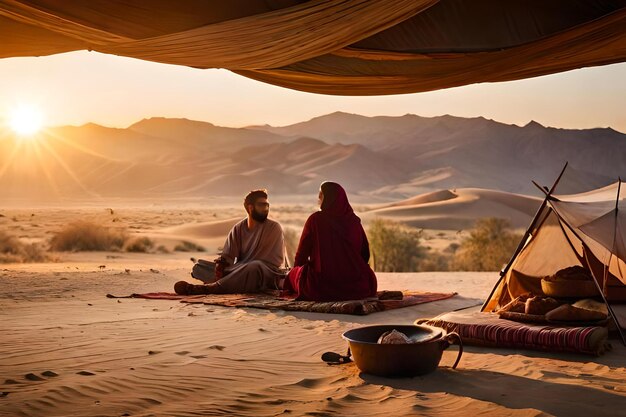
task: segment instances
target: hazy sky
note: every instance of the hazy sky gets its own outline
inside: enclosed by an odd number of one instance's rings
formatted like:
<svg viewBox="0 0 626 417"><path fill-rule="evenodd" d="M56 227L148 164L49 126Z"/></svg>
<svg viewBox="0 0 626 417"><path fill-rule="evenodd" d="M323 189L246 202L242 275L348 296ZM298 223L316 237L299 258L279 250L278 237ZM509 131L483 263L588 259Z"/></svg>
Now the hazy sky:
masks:
<svg viewBox="0 0 626 417"><path fill-rule="evenodd" d="M91 122L113 127L125 127L143 118L156 116L177 117L208 121L217 125L239 127L254 124L286 125L335 111L342 111L367 115L401 115L409 113L425 116L449 114L465 117L481 116L503 122L523 125L533 119L546 126L573 128L611 127L626 133L626 63L579 70L515 82L478 84L433 92L391 96L359 97L338 97L298 92L253 81L224 70L202 70L143 61L92 52L82 51L46 57L0 59L0 120L21 103L38 106L43 111L46 125L78 125Z"/></svg>

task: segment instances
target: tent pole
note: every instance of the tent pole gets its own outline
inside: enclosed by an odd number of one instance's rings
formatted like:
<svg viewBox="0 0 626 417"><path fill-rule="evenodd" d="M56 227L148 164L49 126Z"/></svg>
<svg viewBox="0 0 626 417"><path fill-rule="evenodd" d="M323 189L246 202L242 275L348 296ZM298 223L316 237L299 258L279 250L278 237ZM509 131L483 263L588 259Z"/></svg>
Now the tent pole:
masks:
<svg viewBox="0 0 626 417"><path fill-rule="evenodd" d="M626 346L626 338L623 333L620 325L618 320L606 298L594 273L593 268L591 268L588 258L585 252L585 257L587 261L587 265L593 277L593 281L594 281L607 308L612 319L615 324L623 344ZM587 246L584 243L583 246Z"/></svg>
<svg viewBox="0 0 626 417"><path fill-rule="evenodd" d="M617 232L617 223L619 204L619 200L621 188L621 177L618 177L618 185L616 197L615 207L614 236L612 245L612 249L610 253L608 262L604 267L603 286L602 297L605 298L604 289L605 291L608 278L610 264L615 248L615 244ZM626 345L626 339L623 334L621 328L620 324L607 301L605 300L606 303L611 312L611 314L622 339L623 344Z"/></svg>
<svg viewBox="0 0 626 417"><path fill-rule="evenodd" d="M512 264L523 248L537 222L538 218L544 209L550 196L555 189L566 169L568 165L567 161L550 189L547 193L543 201L532 220L516 249L509 262L500 272L500 276L497 282L492 289L489 295L484 302L480 311L484 311L489 301L493 295L496 289L501 283ZM541 190L545 193L547 191Z"/></svg>
<svg viewBox="0 0 626 417"><path fill-rule="evenodd" d="M612 246L608 262L604 265L603 280L603 291L605 291L607 283L609 269L615 247L615 244L617 232L617 224L618 208L620 192L621 184L621 179L622 178L618 177L618 184L616 197L614 223L614 234L612 242Z"/></svg>

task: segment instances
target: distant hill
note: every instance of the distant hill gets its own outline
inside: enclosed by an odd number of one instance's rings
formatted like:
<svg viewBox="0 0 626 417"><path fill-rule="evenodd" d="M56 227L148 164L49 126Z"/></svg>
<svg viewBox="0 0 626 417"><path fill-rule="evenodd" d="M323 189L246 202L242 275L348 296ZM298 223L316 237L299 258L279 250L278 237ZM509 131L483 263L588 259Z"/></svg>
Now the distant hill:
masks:
<svg viewBox="0 0 626 417"><path fill-rule="evenodd" d="M505 124L483 118L461 118L447 115L429 118L412 115L393 117L384 116L370 117L337 112L285 127L258 126L252 128L292 137L304 135L333 143L358 143L382 154L399 156L413 163L414 174L408 182L385 188L379 192L406 194L410 188L415 194L434 189L464 187L483 187L521 193L536 193L531 180L550 185L567 160L571 166L561 185L561 190L569 192L603 185L626 175L626 135L609 128L579 130L550 128L533 121L522 127Z"/></svg>
<svg viewBox="0 0 626 417"><path fill-rule="evenodd" d="M216 126L210 123L185 119L176 119L155 117L148 119L144 119L128 127L127 130L136 132L156 138L163 138L175 143L182 148L192 149L196 151L207 151L220 153L229 153L247 146L279 142L285 139L280 135L276 135L269 132L264 132L242 128L232 128Z"/></svg>
<svg viewBox="0 0 626 417"><path fill-rule="evenodd" d="M530 180L549 186L567 160L571 164L559 187L561 192L576 192L613 182L619 176L626 178L626 135L609 128L581 130L546 128L535 122L522 127L480 118L463 118L448 116L427 118L414 115L369 117L337 112L285 127L260 126L229 128L192 120L159 118L144 119L124 129L106 127L93 124L52 128L36 142L20 142L8 132L0 132L0 187L4 198L73 199L128 197L164 199L227 196L239 197L252 188L267 187L276 195L308 195L315 192L323 180L334 180L343 184L356 202L371 202L401 200L432 192L452 193L461 188L484 188L519 194L540 195Z"/></svg>

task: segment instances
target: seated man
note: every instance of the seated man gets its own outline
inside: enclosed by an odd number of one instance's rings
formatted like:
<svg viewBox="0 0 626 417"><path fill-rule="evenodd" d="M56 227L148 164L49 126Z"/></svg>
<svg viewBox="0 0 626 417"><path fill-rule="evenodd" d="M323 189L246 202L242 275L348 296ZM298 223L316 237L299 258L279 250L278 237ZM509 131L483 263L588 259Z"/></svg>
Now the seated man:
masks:
<svg viewBox="0 0 626 417"><path fill-rule="evenodd" d="M268 219L269 209L268 196L266 190L253 190L244 198L244 207L248 216L238 223L230 230L221 255L213 264L204 260L202 265L196 263L192 276L203 280L207 285L194 285L180 280L175 286L175 293L184 295L207 294L252 293L270 289L278 289L279 281L285 278L281 268L285 260L285 252L283 231L281 226L278 222ZM201 276L194 271L200 266L207 272Z"/></svg>

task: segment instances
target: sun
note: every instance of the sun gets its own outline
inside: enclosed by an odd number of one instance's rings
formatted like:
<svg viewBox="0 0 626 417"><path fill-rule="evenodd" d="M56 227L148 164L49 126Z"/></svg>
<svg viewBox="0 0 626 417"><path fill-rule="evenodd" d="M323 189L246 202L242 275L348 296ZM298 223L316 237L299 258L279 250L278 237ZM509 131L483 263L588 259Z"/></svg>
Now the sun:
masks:
<svg viewBox="0 0 626 417"><path fill-rule="evenodd" d="M24 137L29 137L35 135L42 128L43 118L42 112L37 107L26 105L20 105L12 110L8 120L10 128L18 135Z"/></svg>

